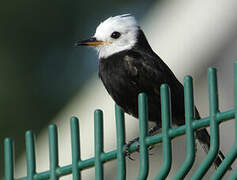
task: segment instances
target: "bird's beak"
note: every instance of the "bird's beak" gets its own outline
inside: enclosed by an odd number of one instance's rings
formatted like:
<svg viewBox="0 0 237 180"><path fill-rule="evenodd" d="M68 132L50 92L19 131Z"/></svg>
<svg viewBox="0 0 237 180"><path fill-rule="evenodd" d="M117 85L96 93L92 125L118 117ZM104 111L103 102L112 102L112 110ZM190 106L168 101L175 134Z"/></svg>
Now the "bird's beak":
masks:
<svg viewBox="0 0 237 180"><path fill-rule="evenodd" d="M99 41L94 37L91 38L87 40L79 41L75 43L75 46L96 46L105 44L107 43L103 41Z"/></svg>

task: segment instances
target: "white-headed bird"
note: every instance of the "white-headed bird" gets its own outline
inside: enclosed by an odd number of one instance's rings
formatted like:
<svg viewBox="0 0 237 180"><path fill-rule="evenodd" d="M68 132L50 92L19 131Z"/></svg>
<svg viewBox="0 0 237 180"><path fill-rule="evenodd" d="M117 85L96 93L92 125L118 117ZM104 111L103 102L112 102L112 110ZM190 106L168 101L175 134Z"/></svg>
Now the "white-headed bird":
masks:
<svg viewBox="0 0 237 180"><path fill-rule="evenodd" d="M146 93L148 97L148 115L149 121L155 122L157 129L161 128L161 113L160 90L160 86L165 83L169 85L171 94L172 120L172 124L179 126L185 124L184 109L184 89L182 84L177 79L172 71L152 49L149 44L142 30L137 23L136 19L129 14L128 14L111 17L99 24L93 37L84 41L80 41L75 44L77 46L94 46L98 52L99 62L99 76L108 92L117 104L127 113L137 118L138 116L138 94L142 92ZM210 145L210 137L206 129L201 129L196 131L196 137L206 152L208 152ZM225 157L220 150L214 162L214 163L217 168ZM200 119L199 114L195 107L195 118Z"/></svg>

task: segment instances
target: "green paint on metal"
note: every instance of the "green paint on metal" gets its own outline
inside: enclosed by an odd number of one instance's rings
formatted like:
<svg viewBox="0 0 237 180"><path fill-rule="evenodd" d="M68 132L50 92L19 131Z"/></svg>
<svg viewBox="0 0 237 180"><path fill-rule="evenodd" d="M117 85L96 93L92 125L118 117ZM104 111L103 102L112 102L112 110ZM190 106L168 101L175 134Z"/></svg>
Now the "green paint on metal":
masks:
<svg viewBox="0 0 237 180"><path fill-rule="evenodd" d="M185 115L186 133L185 131L186 139L186 156L184 162L177 172L173 178L175 180L177 180L184 179L187 174L191 168L194 162L195 158L195 147L194 130L192 124L192 123L194 119L194 105L193 90L193 86L192 79L190 76L186 76L184 79L184 85L185 105Z"/></svg>
<svg viewBox="0 0 237 180"><path fill-rule="evenodd" d="M209 97L209 101L210 121L210 131L211 135L210 142L210 149L207 155L204 160L198 168L194 174L191 179L195 180L198 179L202 179L202 178L205 174L211 165L213 161L214 161L219 149L219 129L218 122L216 116L219 111L218 108L218 99L217 84L216 69L212 68L209 68L208 73L208 77Z"/></svg>
<svg viewBox="0 0 237 180"><path fill-rule="evenodd" d="M10 138L6 138L4 141L4 158L5 174L5 180L13 180L14 178L14 167L13 150L13 143L11 139Z"/></svg>
<svg viewBox="0 0 237 180"><path fill-rule="evenodd" d="M103 162L101 156L103 153L103 145L104 147L103 138L103 114L101 110L96 110L94 113L94 128L95 150L95 164L94 162L95 168L95 180L102 180L103 178Z"/></svg>
<svg viewBox="0 0 237 180"><path fill-rule="evenodd" d="M149 167L148 156L148 151L147 146L148 146L145 141L147 137L147 132L148 126L147 121L148 123L148 118L147 101L147 97L144 93L140 93L138 97L138 105L139 103L138 109L139 127L139 142L140 148L139 146L140 158L140 164L139 173L137 179L138 180L142 180L147 178L148 174Z"/></svg>
<svg viewBox="0 0 237 180"><path fill-rule="evenodd" d="M80 155L80 143L79 134L80 136L79 129L79 123L77 118L76 117L72 117L70 122L71 134L71 140L72 158L72 172L73 180L79 180L81 179L81 175L79 167L79 165L78 165L81 160Z"/></svg>
<svg viewBox="0 0 237 180"><path fill-rule="evenodd" d="M124 180L126 177L126 162L124 149L125 141L125 129L124 114L123 110L117 105L115 105L115 109L116 127L117 145L117 180Z"/></svg>
<svg viewBox="0 0 237 180"><path fill-rule="evenodd" d="M34 178L35 173L36 175L36 170L35 153L35 149L34 136L32 131L27 131L25 135L26 149L26 156L27 172L27 176L29 180L33 180Z"/></svg>
<svg viewBox="0 0 237 180"><path fill-rule="evenodd" d="M49 160L50 164L50 179L53 180L58 180L57 172L58 164L58 141L57 128L55 124L51 124L53 125L50 125L48 129L49 135L49 154L50 162Z"/></svg>
<svg viewBox="0 0 237 180"><path fill-rule="evenodd" d="M155 180L162 180L166 178L167 177L171 167L172 156L171 143L171 139L169 135L169 131L170 127L171 117L170 92L167 84L163 84L160 89L161 95L161 107L162 125L162 135L163 155L163 159L162 166L158 174L155 178Z"/></svg>
<svg viewBox="0 0 237 180"><path fill-rule="evenodd" d="M237 82L237 62L235 62L234 65L234 91L235 109L235 142L233 146L229 152L226 156L222 163L213 174L211 177L211 180L217 180L222 178L227 170L228 170L230 163L231 165L236 158L237 156L237 117L236 119L237 115ZM237 179L237 175L236 178L234 179ZM234 175L233 176L234 178Z"/></svg>
<svg viewBox="0 0 237 180"><path fill-rule="evenodd" d="M185 114L185 125L175 128L170 128L171 114L169 89L167 85L161 85L162 126L162 133L151 136L147 135L147 125L148 115L147 98L145 94L141 93L138 98L139 105L138 109L139 115L139 138L140 164L139 173L136 179L147 179L149 170L148 151L148 146L163 142L163 161L162 166L158 174L154 179L165 179L168 175L172 164L171 147L171 139L181 135L186 134L186 156L184 162L173 177L174 180L184 179L191 168L195 159L195 146L194 131L200 128L210 126L211 140L211 148L204 160L193 175L192 179L202 179L208 169L214 160L219 150L219 124L230 119L235 118L235 142L232 148L226 156L223 162L212 175L211 179L216 180L222 178L225 173L236 158L237 156L237 67L237 61L234 65L235 105L234 109L223 112L220 112L218 108L218 97L217 84L216 69L209 67L208 74L209 100L210 116L199 120L194 120L194 107L192 77L186 76L184 80ZM70 119L71 130L72 164L60 167L58 163L58 142L57 129L56 125L50 125L48 130L49 136L49 157L50 169L43 172L36 172L35 149L34 135L32 131L27 131L25 136L26 142L26 160L27 176L20 178L14 178L14 174L13 141L9 138L4 139L4 156L5 180L42 180L49 179L56 180L65 175L72 174L73 180L81 180L81 171L88 168L95 167L95 180L102 180L104 176L103 164L110 160L117 159L117 179L120 180L126 179L126 159L124 150L125 144L125 134L124 113L122 109L116 105L115 110L116 127L117 149L105 153L103 149L103 114L101 110L94 111L94 145L95 151L94 157L85 160L81 160L80 151L80 140L79 123L76 117ZM237 179L237 170L233 170L229 178L231 180ZM137 148L136 142L129 147L129 152L134 152Z"/></svg>

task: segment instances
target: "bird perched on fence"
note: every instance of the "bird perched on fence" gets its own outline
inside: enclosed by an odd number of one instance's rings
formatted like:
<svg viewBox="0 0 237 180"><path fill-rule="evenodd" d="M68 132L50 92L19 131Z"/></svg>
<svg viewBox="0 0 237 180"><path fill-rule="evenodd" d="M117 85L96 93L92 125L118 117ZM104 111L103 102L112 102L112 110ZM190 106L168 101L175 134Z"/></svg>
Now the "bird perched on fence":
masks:
<svg viewBox="0 0 237 180"><path fill-rule="evenodd" d="M151 48L142 30L138 25L134 17L129 14L128 14L111 17L99 24L93 37L84 41L80 41L75 44L77 46L94 46L98 52L99 60L99 76L108 92L117 104L127 113L137 118L138 116L138 94L142 92L146 93L148 97L148 120L156 123L156 128L161 128L161 115L160 88L161 84L165 83L169 85L171 93L172 123L179 126L185 124L184 109L184 89L182 84L177 79L171 70ZM196 130L196 137L206 152L210 149L210 137L206 129ZM217 168L225 157L220 150L214 162L214 163ZM196 119L201 119L196 109L195 116Z"/></svg>

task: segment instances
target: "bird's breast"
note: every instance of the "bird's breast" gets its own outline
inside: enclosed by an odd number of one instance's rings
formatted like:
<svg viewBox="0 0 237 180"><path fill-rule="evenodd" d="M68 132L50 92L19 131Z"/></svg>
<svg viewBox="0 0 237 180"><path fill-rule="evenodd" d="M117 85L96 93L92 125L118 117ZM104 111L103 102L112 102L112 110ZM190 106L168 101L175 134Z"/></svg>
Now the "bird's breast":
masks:
<svg viewBox="0 0 237 180"><path fill-rule="evenodd" d="M109 59L101 60L100 59L99 70L99 75L106 89L111 96L117 104L124 108L125 111L129 113L129 112L133 114L134 109L133 111L131 108L136 106L133 105L137 104L137 96L140 92L139 86L138 85L135 79L138 74L138 70L132 65L131 59L129 59L129 57L124 56L124 58L117 59L115 58L108 60Z"/></svg>

